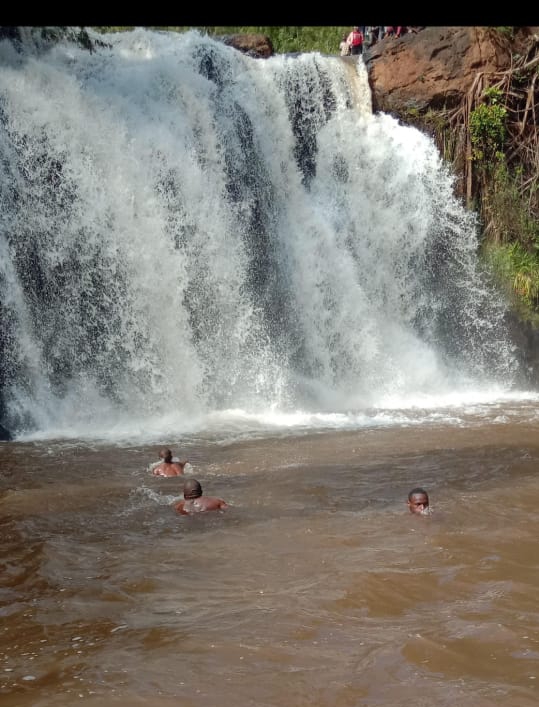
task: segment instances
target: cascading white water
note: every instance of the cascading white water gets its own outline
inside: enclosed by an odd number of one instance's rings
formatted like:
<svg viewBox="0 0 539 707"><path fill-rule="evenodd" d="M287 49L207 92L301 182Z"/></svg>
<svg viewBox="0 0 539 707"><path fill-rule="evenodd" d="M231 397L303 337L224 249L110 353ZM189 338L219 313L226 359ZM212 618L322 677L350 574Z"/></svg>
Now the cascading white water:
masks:
<svg viewBox="0 0 539 707"><path fill-rule="evenodd" d="M16 52L8 41L0 45L0 149L1 211L0 272L3 368L1 381L6 425L18 432L88 436L132 430L186 430L216 423L215 415L230 409L246 415L293 411L341 413L483 390L511 386L517 368L503 323L504 307L478 267L476 220L453 195L453 179L430 139L386 115L372 115L365 68L360 60L355 74L341 59L313 54L254 59L196 32L181 34L140 30L100 38L111 45L89 51L69 43Z"/></svg>

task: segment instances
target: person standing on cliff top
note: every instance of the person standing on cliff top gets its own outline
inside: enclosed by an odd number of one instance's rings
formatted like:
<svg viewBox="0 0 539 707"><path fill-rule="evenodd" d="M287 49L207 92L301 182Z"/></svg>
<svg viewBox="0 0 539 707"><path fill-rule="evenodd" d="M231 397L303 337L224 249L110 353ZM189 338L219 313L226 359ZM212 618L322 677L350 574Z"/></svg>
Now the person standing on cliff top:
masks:
<svg viewBox="0 0 539 707"><path fill-rule="evenodd" d="M350 48L351 55L358 55L362 54L363 48L363 35L360 30L358 26L352 28L352 30L348 36L346 41Z"/></svg>
<svg viewBox="0 0 539 707"><path fill-rule="evenodd" d="M370 37L369 48L375 45L380 38L381 37L383 28L380 26L371 26L370 29Z"/></svg>
<svg viewBox="0 0 539 707"><path fill-rule="evenodd" d="M342 39L339 46L340 48L340 56L346 56L350 55L350 48L347 42L347 35L346 33L342 35Z"/></svg>

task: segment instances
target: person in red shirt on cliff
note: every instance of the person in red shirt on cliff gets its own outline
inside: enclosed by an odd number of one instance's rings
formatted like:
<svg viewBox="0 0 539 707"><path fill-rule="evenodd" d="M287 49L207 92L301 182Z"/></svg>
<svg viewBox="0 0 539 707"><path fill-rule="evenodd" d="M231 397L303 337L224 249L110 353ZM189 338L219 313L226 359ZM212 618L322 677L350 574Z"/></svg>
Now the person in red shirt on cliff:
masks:
<svg viewBox="0 0 539 707"><path fill-rule="evenodd" d="M353 55L357 55L362 54L363 48L363 35L358 26L353 28L346 41L350 48L350 53Z"/></svg>

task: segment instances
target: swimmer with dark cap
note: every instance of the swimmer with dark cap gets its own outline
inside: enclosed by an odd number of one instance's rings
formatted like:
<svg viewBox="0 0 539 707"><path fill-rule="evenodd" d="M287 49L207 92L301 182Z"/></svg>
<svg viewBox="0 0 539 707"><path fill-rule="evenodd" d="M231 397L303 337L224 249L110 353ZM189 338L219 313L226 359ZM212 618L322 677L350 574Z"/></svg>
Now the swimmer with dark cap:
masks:
<svg viewBox="0 0 539 707"><path fill-rule="evenodd" d="M191 514L213 510L223 510L228 508L228 504L220 498L203 495L202 488L199 482L196 479L190 478L185 481L183 489L184 499L175 505L176 511L182 514Z"/></svg>

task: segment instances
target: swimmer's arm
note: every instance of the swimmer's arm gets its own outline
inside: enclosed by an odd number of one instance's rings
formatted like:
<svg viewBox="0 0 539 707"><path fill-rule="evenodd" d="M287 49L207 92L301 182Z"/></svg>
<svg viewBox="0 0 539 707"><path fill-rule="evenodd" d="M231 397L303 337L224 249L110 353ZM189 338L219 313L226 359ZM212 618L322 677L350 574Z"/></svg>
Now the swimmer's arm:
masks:
<svg viewBox="0 0 539 707"><path fill-rule="evenodd" d="M188 514L186 510L184 508L184 502L183 500L174 505L176 511L181 514Z"/></svg>

